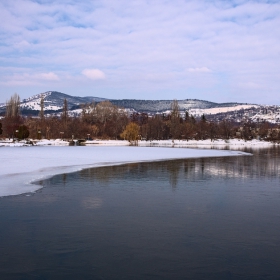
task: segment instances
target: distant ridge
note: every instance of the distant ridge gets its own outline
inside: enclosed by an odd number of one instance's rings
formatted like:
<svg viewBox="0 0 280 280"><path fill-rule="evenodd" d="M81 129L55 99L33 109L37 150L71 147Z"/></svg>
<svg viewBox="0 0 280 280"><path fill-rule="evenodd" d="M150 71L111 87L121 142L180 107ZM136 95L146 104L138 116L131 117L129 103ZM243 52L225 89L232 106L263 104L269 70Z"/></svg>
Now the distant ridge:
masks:
<svg viewBox="0 0 280 280"><path fill-rule="evenodd" d="M147 113L151 115L165 113L170 113L173 100L150 100L128 99L109 99L91 96L83 97L67 95L67 94L56 91L47 91L22 100L21 105L21 114L27 116L39 116L41 97L44 96L44 113L46 114L61 113L65 98L68 102L68 108L70 115L80 115L82 105L94 102L96 103L107 100L119 107L126 109L129 115L134 112ZM203 114L206 115L209 120L221 121L226 119L238 122L243 120L262 121L266 120L273 123L280 123L280 106L268 106L244 103L233 102L225 103L218 103L196 99L185 99L183 100L177 100L181 114L184 115L186 110L197 119ZM6 103L1 105L0 106L0 115L4 116Z"/></svg>
<svg viewBox="0 0 280 280"><path fill-rule="evenodd" d="M68 106L69 110L73 110L79 108L80 105L93 102L99 102L103 101L108 100L115 105L122 108L133 110L139 112L151 113L152 114L159 113L171 110L171 105L174 100L150 100L128 99L109 99L91 96L83 97L67 95L67 94L56 91L46 91L48 92L41 93L22 100L21 105L21 110L23 114L28 115L28 114L35 115L40 111L40 106L41 96L45 97L44 98L44 109L45 113L51 113L60 112L63 107L64 99L68 100ZM239 103L235 102L229 103L218 103L207 101L195 99L187 99L183 100L177 100L181 111L193 109L205 109L227 107L232 107L240 105L246 105L243 103ZM5 104L3 104L1 111L5 110Z"/></svg>
<svg viewBox="0 0 280 280"><path fill-rule="evenodd" d="M146 112L150 113L163 112L171 110L171 105L174 100L147 100L125 99L119 100L113 99L109 101L118 107L129 108L139 112ZM192 109L207 109L212 108L229 107L233 107L239 105L248 105L243 103L216 103L202 100L194 99L187 99L183 100L177 100L181 111Z"/></svg>

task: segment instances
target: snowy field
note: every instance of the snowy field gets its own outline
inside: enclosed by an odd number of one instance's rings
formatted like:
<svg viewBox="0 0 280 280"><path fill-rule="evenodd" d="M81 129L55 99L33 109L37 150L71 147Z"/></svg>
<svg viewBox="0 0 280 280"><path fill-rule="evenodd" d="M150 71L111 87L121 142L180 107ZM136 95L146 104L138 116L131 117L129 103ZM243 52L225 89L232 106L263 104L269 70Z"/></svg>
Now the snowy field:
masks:
<svg viewBox="0 0 280 280"><path fill-rule="evenodd" d="M67 173L76 171L87 168L136 162L151 161L191 158L232 156L243 155L251 155L237 151L186 149L163 148L155 147L141 147L103 146L96 145L94 146L44 146L20 147L0 147L1 160L0 167L0 197L3 196L15 195L37 191L41 187L30 183L58 174Z"/></svg>

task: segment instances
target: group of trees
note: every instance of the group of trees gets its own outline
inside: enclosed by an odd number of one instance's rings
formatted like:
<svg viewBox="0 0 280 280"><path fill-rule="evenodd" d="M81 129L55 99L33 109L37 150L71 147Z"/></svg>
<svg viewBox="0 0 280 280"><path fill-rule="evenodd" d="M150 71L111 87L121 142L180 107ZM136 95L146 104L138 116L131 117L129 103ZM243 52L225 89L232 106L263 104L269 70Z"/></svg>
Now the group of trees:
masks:
<svg viewBox="0 0 280 280"><path fill-rule="evenodd" d="M67 100L65 98L62 113L55 115L45 116L44 111L44 100L42 96L40 104L42 106L38 117L26 117L20 116L20 107L19 109L20 100L18 95L14 94L6 104L6 113L4 119L2 119L3 127L3 133L5 137L22 139L27 137L39 139L44 138L63 138L67 139L76 138L102 138L121 139L120 135L125 129L130 120L125 111L115 106L108 101L101 102L96 104L94 103L84 105L79 116L69 116Z"/></svg>
<svg viewBox="0 0 280 280"><path fill-rule="evenodd" d="M138 125L139 138L146 140L157 140L178 139L187 140L194 139L199 140L212 139L210 140L219 139L241 138L247 140L258 138L275 141L280 141L280 130L279 126L273 125L266 122L260 123L255 123L248 121L241 124L232 122L225 119L219 122L214 122L208 121L204 115L196 119L186 111L184 116L180 115L179 107L176 99L172 104L170 114L157 114L150 117L146 114L142 113L134 113L130 119L131 122ZM133 130L129 127L129 131L125 131L121 136L127 139L128 132ZM133 131L137 131L134 127Z"/></svg>
<svg viewBox="0 0 280 280"><path fill-rule="evenodd" d="M266 138L270 140L279 140L280 135L277 128L267 123L263 123L259 124L247 122L243 124L237 124L224 120L218 123L208 121L204 115L197 120L186 111L184 117L180 113L178 102L174 100L169 114L157 114L153 116L149 116L145 113L135 113L130 116L127 115L126 111L117 107L108 101L84 105L81 109L81 113L77 116L69 116L67 100L64 100L62 112L58 115L44 116L44 97L41 98L41 109L38 117L22 117L20 114L20 98L16 93L7 102L6 107L6 114L0 125L0 133L5 137L24 139L29 137L38 139L45 138L62 138L66 139L77 138L87 139L92 138L115 139L125 139L135 143L140 139L149 140L184 139L188 140L193 139L228 139L234 137L239 137L245 139L250 139L258 137Z"/></svg>
<svg viewBox="0 0 280 280"><path fill-rule="evenodd" d="M27 127L24 123L24 121L20 114L20 99L19 95L15 93L6 103L6 112L5 117L3 121L3 130L2 127L2 123L0 123L0 134L4 133L9 137L16 137L22 139L26 138L29 136L29 132Z"/></svg>

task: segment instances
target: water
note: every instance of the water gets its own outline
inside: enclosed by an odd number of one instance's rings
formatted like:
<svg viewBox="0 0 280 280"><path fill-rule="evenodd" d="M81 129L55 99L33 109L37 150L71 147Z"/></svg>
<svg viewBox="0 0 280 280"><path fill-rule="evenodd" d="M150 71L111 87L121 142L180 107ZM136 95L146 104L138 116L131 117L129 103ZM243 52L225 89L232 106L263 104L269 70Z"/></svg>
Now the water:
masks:
<svg viewBox="0 0 280 280"><path fill-rule="evenodd" d="M280 149L253 150L254 157L237 157L181 160L127 165L90 169L70 174L63 174L41 182L45 187L35 194L1 198L0 203L0 279L280 279Z"/></svg>

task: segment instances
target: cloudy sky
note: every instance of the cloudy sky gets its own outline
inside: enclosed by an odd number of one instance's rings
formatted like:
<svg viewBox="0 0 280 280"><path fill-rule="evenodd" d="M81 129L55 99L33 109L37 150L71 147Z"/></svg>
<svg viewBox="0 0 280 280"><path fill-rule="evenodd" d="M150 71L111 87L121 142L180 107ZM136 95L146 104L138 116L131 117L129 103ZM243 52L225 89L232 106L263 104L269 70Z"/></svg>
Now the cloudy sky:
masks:
<svg viewBox="0 0 280 280"><path fill-rule="evenodd" d="M274 104L280 105L280 1L250 0L96 0L89 1L63 0L16 0L10 1L0 0L0 102L5 102L15 91L23 98L50 90L60 91L71 95L86 96L94 96L119 99L184 99L193 98L219 102L240 102Z"/></svg>

